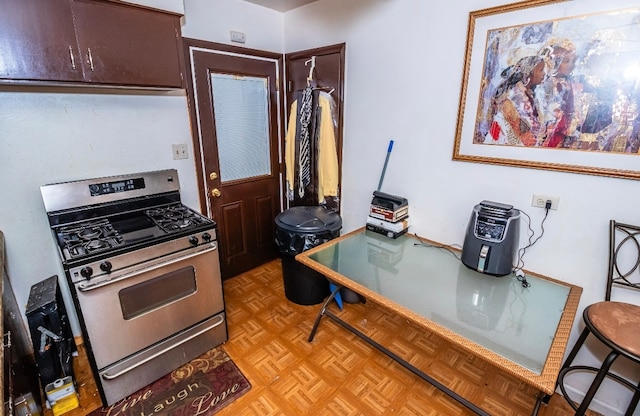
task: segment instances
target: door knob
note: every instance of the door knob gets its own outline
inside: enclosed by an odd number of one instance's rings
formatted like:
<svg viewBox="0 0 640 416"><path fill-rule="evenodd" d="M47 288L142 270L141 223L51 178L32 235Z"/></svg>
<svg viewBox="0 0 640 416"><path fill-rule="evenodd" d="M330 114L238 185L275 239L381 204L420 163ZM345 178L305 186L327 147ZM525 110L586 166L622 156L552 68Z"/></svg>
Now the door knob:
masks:
<svg viewBox="0 0 640 416"><path fill-rule="evenodd" d="M209 176L211 180L216 180L218 177L217 173L215 172L211 172Z"/></svg>
<svg viewBox="0 0 640 416"><path fill-rule="evenodd" d="M215 188L211 190L211 196L216 197L216 198L221 196L221 193L219 189Z"/></svg>

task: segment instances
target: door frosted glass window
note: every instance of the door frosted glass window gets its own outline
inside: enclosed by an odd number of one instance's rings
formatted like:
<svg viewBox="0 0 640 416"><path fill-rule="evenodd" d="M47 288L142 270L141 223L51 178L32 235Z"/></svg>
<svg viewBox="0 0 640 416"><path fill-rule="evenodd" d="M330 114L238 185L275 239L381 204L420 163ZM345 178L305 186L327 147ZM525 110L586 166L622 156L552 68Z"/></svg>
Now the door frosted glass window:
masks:
<svg viewBox="0 0 640 416"><path fill-rule="evenodd" d="M226 74L219 74L213 73L211 79L214 107L214 113L221 181L231 181L271 174L270 158L268 98L267 79L256 77L242 77Z"/></svg>

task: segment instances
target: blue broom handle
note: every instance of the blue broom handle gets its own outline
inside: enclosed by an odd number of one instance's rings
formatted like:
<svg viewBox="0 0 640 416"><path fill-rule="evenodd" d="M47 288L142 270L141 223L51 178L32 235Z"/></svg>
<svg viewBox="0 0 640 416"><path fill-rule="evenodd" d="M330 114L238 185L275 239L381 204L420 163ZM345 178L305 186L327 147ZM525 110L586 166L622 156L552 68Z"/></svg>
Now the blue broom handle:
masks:
<svg viewBox="0 0 640 416"><path fill-rule="evenodd" d="M377 190L380 191L386 172L387 166L392 149L393 148L394 140L390 140L388 147L387 153L384 164L379 183Z"/></svg>

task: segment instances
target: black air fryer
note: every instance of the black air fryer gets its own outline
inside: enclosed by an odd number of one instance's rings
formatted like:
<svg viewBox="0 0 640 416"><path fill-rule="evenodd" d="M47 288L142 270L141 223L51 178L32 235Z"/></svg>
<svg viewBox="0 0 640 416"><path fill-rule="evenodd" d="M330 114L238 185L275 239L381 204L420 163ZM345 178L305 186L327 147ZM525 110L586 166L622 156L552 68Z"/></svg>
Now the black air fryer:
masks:
<svg viewBox="0 0 640 416"><path fill-rule="evenodd" d="M483 201L479 204L475 205L469 222L462 250L462 262L468 267L479 272L497 276L504 276L510 274L513 268L519 240L520 212L509 205L488 201Z"/></svg>

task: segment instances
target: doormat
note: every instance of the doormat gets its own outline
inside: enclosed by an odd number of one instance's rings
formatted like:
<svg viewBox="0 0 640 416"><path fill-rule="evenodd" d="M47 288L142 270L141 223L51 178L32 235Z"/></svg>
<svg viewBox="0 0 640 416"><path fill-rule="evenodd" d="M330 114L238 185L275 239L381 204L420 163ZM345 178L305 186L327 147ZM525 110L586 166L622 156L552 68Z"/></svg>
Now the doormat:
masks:
<svg viewBox="0 0 640 416"><path fill-rule="evenodd" d="M119 402L108 407L99 409L89 414L89 416L155 416L159 415L184 416L211 416L251 389L249 382L222 348L218 347L206 353Z"/></svg>

